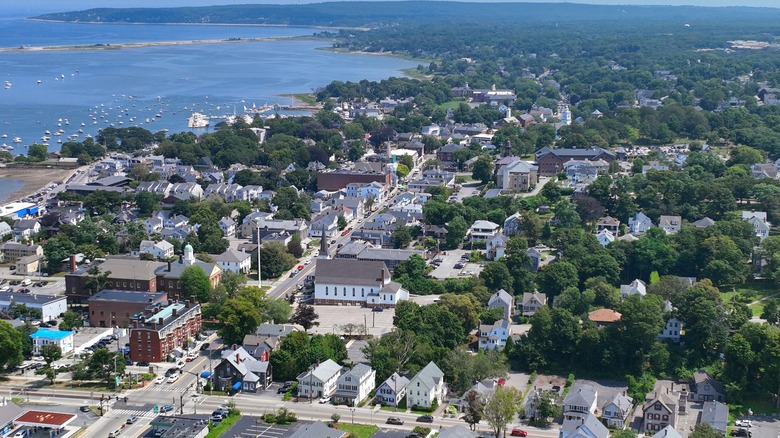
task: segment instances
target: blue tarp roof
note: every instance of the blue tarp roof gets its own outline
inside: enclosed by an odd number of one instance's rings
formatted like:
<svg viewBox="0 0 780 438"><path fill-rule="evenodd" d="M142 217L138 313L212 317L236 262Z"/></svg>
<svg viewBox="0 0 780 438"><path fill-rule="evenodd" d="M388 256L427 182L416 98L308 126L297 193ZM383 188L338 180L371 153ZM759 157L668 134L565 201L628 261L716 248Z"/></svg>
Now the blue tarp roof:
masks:
<svg viewBox="0 0 780 438"><path fill-rule="evenodd" d="M208 378L210 377L212 373L208 371L205 371L200 374L201 379L202 378Z"/></svg>
<svg viewBox="0 0 780 438"><path fill-rule="evenodd" d="M240 390L242 386L242 382L238 381L240 382L236 382L232 387L232 389L236 391Z"/></svg>

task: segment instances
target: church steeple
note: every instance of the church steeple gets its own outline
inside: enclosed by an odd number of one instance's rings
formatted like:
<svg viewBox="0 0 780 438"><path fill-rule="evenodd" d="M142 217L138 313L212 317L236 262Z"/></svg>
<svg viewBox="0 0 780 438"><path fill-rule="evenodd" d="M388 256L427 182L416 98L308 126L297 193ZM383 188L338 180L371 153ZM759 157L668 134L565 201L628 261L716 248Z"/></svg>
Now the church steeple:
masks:
<svg viewBox="0 0 780 438"><path fill-rule="evenodd" d="M324 223L323 223L322 227L320 247L320 252L318 258L321 259L330 259L328 243L328 238L326 234L326 227Z"/></svg>

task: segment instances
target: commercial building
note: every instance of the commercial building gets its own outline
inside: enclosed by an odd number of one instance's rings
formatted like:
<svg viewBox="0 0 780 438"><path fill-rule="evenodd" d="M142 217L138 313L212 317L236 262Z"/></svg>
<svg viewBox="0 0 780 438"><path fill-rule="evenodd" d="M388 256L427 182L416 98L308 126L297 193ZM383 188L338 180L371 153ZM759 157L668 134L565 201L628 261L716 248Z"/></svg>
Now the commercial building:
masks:
<svg viewBox="0 0 780 438"><path fill-rule="evenodd" d="M169 300L167 305L159 305L149 306L143 315L134 319L133 326L130 331L130 358L134 361L160 362L164 360L187 347L188 339L194 339L201 328L201 307L193 301L177 302Z"/></svg>
<svg viewBox="0 0 780 438"><path fill-rule="evenodd" d="M148 307L164 303L168 295L164 292L146 292L106 289L88 299L90 325L94 327L129 327L137 314L143 313Z"/></svg>
<svg viewBox="0 0 780 438"><path fill-rule="evenodd" d="M33 345L33 354L41 354L41 348L46 345L54 344L60 347L63 355L66 355L72 353L74 348L73 344L74 334L72 331L63 331L43 328L45 329L39 329L30 335Z"/></svg>
<svg viewBox="0 0 780 438"><path fill-rule="evenodd" d="M141 260L123 257L116 258L109 258L104 262L97 265L99 272L104 273L108 272L106 287L108 289L147 292L158 292L156 271L166 263ZM95 264L78 267L72 257L70 265L71 272L65 275L66 295L70 304L86 304L90 296L90 292L86 286L91 276L90 270Z"/></svg>
<svg viewBox="0 0 780 438"><path fill-rule="evenodd" d="M10 292L0 292L0 309L6 312L13 303L22 304L31 309L36 309L42 312L42 321L48 321L56 318L63 314L67 311L67 299L63 296L46 295L33 293L29 294Z"/></svg>
<svg viewBox="0 0 780 438"><path fill-rule="evenodd" d="M31 255L43 256L43 248L39 245L28 245L16 242L6 242L0 245L0 262L14 263L18 260L24 257L33 256Z"/></svg>
<svg viewBox="0 0 780 438"><path fill-rule="evenodd" d="M317 263L315 279L315 287L314 300L316 304L355 305L374 307L395 307L399 301L408 300L409 292L401 287L399 283L390 280L391 275L384 262L343 259L319 259Z"/></svg>

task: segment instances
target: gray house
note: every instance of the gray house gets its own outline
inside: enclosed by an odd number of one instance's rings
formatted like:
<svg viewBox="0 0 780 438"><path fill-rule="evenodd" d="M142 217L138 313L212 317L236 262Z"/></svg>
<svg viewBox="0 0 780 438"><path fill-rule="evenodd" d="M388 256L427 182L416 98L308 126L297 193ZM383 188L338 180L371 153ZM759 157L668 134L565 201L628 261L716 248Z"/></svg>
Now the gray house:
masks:
<svg viewBox="0 0 780 438"><path fill-rule="evenodd" d="M705 370L701 369L695 373L693 377L694 381L691 387L690 398L694 401L716 401L725 402L725 392L722 383L716 380Z"/></svg>
<svg viewBox="0 0 780 438"><path fill-rule="evenodd" d="M499 308L503 309L503 319L510 321L513 313L514 307L514 297L505 291L504 289L501 289L492 295L488 302L488 308Z"/></svg>
<svg viewBox="0 0 780 438"><path fill-rule="evenodd" d="M708 401L704 403L699 423L702 424L708 424L715 430L725 434L727 430L729 409L727 405L716 401Z"/></svg>

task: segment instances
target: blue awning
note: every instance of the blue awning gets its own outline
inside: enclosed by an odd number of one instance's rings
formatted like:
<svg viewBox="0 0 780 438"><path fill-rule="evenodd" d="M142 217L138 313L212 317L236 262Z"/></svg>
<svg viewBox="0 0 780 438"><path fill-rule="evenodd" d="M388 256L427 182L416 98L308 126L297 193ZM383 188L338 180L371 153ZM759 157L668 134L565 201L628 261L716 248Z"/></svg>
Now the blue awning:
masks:
<svg viewBox="0 0 780 438"><path fill-rule="evenodd" d="M212 373L208 371L205 371L200 374L201 379L202 378L207 378L211 377Z"/></svg>
<svg viewBox="0 0 780 438"><path fill-rule="evenodd" d="M233 390L236 391L240 390L242 387L242 382L238 381L240 382L236 382L232 387Z"/></svg>

